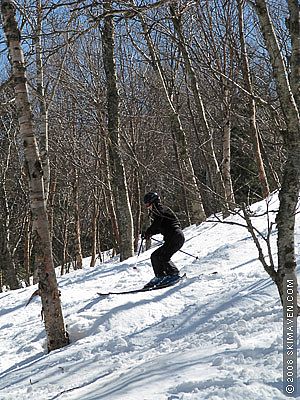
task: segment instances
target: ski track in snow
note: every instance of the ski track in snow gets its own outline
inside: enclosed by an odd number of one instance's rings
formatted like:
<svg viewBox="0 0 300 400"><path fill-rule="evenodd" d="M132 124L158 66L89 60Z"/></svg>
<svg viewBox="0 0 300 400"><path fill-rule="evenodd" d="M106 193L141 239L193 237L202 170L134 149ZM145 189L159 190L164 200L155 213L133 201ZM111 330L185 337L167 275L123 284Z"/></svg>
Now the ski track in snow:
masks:
<svg viewBox="0 0 300 400"><path fill-rule="evenodd" d="M135 269L136 256L121 263L115 258L99 264L91 270L87 258L83 271L76 271L58 278L64 316L71 341L69 346L46 355L44 326L40 316L40 301L37 297L25 308L24 306L36 287L26 288L0 294L1 303L0 318L0 400L24 399L55 400L204 400L239 399L260 400L279 400L288 398L282 393L282 312L276 288L257 259L257 251L246 229L235 225L221 224L211 217L211 221L185 229L186 242L182 250L197 256L197 260L183 253L177 253L172 259L189 277L175 286L157 291L125 295L100 297L97 291L126 290L144 285L153 275L149 257L156 245L140 255ZM254 226L266 234L266 216L253 217ZM250 207L253 212L263 215L267 203L263 201ZM269 208L276 210L278 206L277 195L270 197ZM271 235L274 260L276 260L276 230ZM300 244L299 214L297 218L296 247ZM244 222L237 216L230 216L227 221ZM274 212L271 216L273 222L275 218Z"/></svg>

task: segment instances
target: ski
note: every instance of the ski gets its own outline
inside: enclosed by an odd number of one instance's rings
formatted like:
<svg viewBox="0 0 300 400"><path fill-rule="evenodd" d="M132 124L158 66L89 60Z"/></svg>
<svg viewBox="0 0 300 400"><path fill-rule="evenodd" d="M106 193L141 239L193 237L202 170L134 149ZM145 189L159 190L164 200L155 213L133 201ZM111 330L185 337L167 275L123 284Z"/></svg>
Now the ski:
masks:
<svg viewBox="0 0 300 400"><path fill-rule="evenodd" d="M127 294L131 294L143 292L147 292L151 291L158 290L176 285L178 283L185 278L186 278L186 274L184 274L180 276L179 279L174 282L168 284L155 286L153 287L148 288L142 287L144 288L135 289L119 292L96 293L100 296L116 295Z"/></svg>

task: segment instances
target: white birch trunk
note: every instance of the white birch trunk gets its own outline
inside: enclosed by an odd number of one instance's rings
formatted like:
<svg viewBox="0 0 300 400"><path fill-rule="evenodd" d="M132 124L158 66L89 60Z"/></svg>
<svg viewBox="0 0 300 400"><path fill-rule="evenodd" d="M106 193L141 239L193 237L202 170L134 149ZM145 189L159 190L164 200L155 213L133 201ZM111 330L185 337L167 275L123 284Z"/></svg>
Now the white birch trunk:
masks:
<svg viewBox="0 0 300 400"><path fill-rule="evenodd" d="M38 126L39 136L39 140L38 142L40 155L43 171L44 191L44 195L46 200L48 199L50 183L50 165L48 153L48 111L46 105L45 95L44 80L44 71L42 57L42 5L41 0L36 0L37 18L37 27L34 40L36 57L36 74L37 88L39 111Z"/></svg>
<svg viewBox="0 0 300 400"><path fill-rule="evenodd" d="M281 106L285 119L287 128L285 133L284 142L287 159L284 168L281 188L279 194L280 205L276 221L278 229L278 260L277 285L281 299L283 295L283 280L285 275L289 274L297 283L297 277L295 272L296 264L294 236L295 232L295 217L296 209L299 197L300 185L300 119L299 112L288 77L287 72L274 29L265 0L256 0L256 8L265 42L269 53L273 69L273 73L276 83ZM292 19L296 25L294 32L295 37L292 38L292 43L298 43L293 49L293 58L299 60L299 54L295 54L300 51L299 43L300 39L300 24L299 20L300 4L293 0L289 1L291 19ZM292 77L299 75L299 65L292 65Z"/></svg>
<svg viewBox="0 0 300 400"><path fill-rule="evenodd" d="M68 342L64 325L59 294L53 262L52 251L48 223L44 193L43 180L43 171L38 151L33 124L33 117L30 105L26 80L25 69L23 54L20 43L20 32L17 25L15 13L16 11L13 1L9 0L1 0L1 11L3 22L4 30L8 44L11 59L17 110L21 138L23 142L25 160L29 179L29 191L30 203L34 228L33 232L37 246L39 286L43 309L44 320L47 337L48 352L49 351L65 346Z"/></svg>

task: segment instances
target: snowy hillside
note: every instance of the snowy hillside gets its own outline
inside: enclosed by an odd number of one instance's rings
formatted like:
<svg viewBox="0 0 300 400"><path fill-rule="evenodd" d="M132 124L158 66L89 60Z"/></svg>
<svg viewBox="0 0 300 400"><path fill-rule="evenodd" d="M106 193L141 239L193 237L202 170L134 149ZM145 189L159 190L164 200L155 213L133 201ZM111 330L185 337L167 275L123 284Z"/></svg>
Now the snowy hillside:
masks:
<svg viewBox="0 0 300 400"><path fill-rule="evenodd" d="M268 400L287 399L282 392L282 323L281 308L276 288L264 271L257 259L257 251L246 229L242 227L214 222L205 222L198 227L193 226L185 230L186 242L182 250L197 256L197 260L183 253L178 253L172 258L188 278L176 286L153 292L117 296L99 297L96 292L102 291L131 289L142 286L153 276L149 258L154 247L140 255L137 270L133 268L136 257L121 263L111 260L90 269L88 259L84 271L77 271L59 278L64 316L72 343L67 347L46 355L44 326L40 316L40 301L37 297L27 308L23 307L36 287L0 294L0 399L63 400L201 400L205 399L214 400L227 399ZM255 225L261 232L266 231L266 216L252 219ZM261 214L266 208L266 202L262 201L251 208ZM277 198L273 195L268 206L274 210L278 207ZM300 225L298 214L296 243L298 249L300 244ZM229 221L244 222L237 216L231 216ZM276 231L272 236L275 260Z"/></svg>

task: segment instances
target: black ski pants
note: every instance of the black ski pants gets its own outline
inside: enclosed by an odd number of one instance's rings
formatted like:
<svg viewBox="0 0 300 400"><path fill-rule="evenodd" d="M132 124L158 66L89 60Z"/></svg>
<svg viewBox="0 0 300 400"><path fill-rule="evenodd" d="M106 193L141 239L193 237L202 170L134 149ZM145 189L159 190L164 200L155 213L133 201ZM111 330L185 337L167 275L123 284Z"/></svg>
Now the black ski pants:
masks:
<svg viewBox="0 0 300 400"><path fill-rule="evenodd" d="M182 231L179 229L174 231L174 234L164 238L165 241L163 245L156 250L151 254L151 261L155 276L159 276L170 275L178 274L179 270L176 267L174 263L170 260L173 255L183 246L185 239Z"/></svg>

